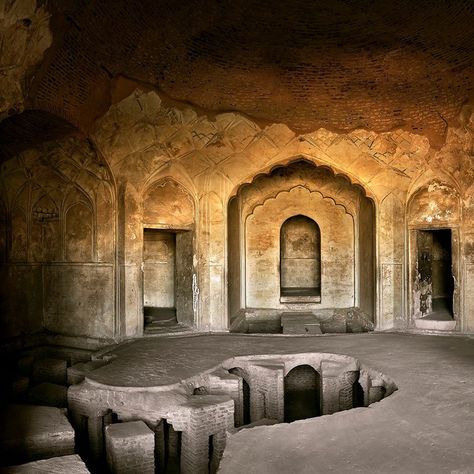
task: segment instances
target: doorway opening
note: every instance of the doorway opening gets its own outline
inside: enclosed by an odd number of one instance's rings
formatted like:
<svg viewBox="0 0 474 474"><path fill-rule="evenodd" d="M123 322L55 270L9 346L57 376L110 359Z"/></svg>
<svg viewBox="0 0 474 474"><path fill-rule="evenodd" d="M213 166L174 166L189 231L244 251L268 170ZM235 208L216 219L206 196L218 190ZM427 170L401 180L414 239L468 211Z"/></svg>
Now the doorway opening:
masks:
<svg viewBox="0 0 474 474"><path fill-rule="evenodd" d="M288 219L283 223L280 233L280 297L284 299L295 297L312 297L320 299L321 293L321 239L319 226L314 220L302 215L297 215Z"/></svg>
<svg viewBox="0 0 474 474"><path fill-rule="evenodd" d="M192 286L193 260L193 244L192 231L176 231L145 228L143 236L143 290L144 328L146 333L152 333L162 331L168 331L180 325L192 326L193 320Z"/></svg>
<svg viewBox="0 0 474 474"><path fill-rule="evenodd" d="M229 373L237 376L242 379L242 405L241 409L242 413L240 413L240 410L236 410L234 414L235 416L235 425L236 427L249 424L251 422L250 411L250 387L248 383L245 379L242 369L236 367L229 370Z"/></svg>
<svg viewBox="0 0 474 474"><path fill-rule="evenodd" d="M301 365L292 369L284 378L284 418L285 422L291 422L297 420L320 416L320 390L321 382L319 373L312 367L308 365Z"/></svg>
<svg viewBox="0 0 474 474"><path fill-rule="evenodd" d="M143 250L144 305L145 329L147 329L157 326L177 324L176 313L175 283L176 249L176 237L174 233L153 229L144 229Z"/></svg>
<svg viewBox="0 0 474 474"><path fill-rule="evenodd" d="M417 269L415 290L418 301L415 301L415 305L419 306L419 312L424 319L437 320L453 320L453 306L454 280L452 272L452 233L450 229L434 229L432 230L418 230L416 242L417 252Z"/></svg>

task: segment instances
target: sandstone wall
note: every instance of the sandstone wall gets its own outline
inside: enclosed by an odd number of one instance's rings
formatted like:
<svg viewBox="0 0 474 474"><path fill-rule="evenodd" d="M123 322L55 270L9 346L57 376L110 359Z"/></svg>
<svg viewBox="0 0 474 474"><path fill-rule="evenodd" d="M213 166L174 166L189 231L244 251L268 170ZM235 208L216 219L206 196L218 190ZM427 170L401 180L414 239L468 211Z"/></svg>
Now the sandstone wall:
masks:
<svg viewBox="0 0 474 474"><path fill-rule="evenodd" d="M287 216L304 213L320 224L322 253L331 257L322 264L322 305L375 307L375 319L378 329L406 328L413 323L413 258L409 230L418 226L448 226L454 235L453 267L455 274L455 315L460 331L474 330L472 287L474 272L474 217L473 120L471 110L462 110L459 128L449 128L444 147L432 149L427 138L401 130L383 133L361 130L340 134L322 129L298 136L282 123L262 127L240 114L226 113L209 118L186 106L165 106L157 93L138 90L114 105L97 122L89 141L73 138L48 143L25 152L2 166L1 253L6 261L1 270L7 283L2 287L7 336L42 328L61 333L99 337L133 337L143 332L143 228L168 229L184 240L183 281L187 296L182 303L187 322L201 330L228 330L230 315L249 304L276 308L278 228ZM296 171L282 178L286 185L275 186L274 168L288 169L297 160L304 160L314 172L305 176ZM372 233L366 230L372 214L376 215ZM370 275L370 260L375 260L375 275ZM366 279L376 282L373 287L360 285Z"/></svg>

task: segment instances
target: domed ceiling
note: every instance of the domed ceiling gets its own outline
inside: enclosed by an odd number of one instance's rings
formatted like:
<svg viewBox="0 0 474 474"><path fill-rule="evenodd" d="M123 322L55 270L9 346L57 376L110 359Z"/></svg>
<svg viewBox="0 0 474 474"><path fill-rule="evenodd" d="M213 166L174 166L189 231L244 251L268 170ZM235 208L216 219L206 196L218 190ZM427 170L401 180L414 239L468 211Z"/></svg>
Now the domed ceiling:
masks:
<svg viewBox="0 0 474 474"><path fill-rule="evenodd" d="M470 0L291 0L286 1L252 0L143 0L134 2L127 0L75 1L46 4L52 16L53 45L47 52L31 84L27 104L29 108L50 112L71 123L83 131L90 130L95 118L103 114L120 90L122 77L158 90L168 100L189 103L208 114L225 111L238 111L261 123L283 122L297 132L305 132L323 127L336 131L346 131L357 128L384 131L399 127L428 136L434 145L442 144L447 125L454 122L462 106L472 98L474 78L474 2Z"/></svg>

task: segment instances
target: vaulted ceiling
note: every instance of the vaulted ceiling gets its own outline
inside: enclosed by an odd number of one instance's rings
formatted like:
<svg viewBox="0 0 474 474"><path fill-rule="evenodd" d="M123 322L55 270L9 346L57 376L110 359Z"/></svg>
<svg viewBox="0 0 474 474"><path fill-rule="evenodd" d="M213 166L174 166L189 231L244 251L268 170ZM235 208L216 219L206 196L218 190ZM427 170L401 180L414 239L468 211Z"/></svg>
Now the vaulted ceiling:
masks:
<svg viewBox="0 0 474 474"><path fill-rule="evenodd" d="M462 106L473 99L474 69L474 2L470 0L289 0L285 1L255 0L142 0L134 2L129 0L58 0L47 4L54 41L35 70L26 93L26 108L53 114L58 118L30 112L6 119L0 126L4 144L12 146L49 128L42 122L52 123L52 134L65 132L68 123L87 133L112 102L127 90L131 81L158 90L166 100L191 104L207 115L230 110L243 113L262 123L283 122L299 133L323 127L336 131L364 128L376 131L386 131L399 127L428 136L434 145L442 144L447 124L454 124Z"/></svg>

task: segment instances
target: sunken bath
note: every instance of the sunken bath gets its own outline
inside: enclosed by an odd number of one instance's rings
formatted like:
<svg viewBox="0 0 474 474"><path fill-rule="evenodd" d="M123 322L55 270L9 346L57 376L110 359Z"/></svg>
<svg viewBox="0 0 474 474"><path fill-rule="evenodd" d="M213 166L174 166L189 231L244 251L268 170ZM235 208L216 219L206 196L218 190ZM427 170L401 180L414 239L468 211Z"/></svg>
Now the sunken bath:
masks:
<svg viewBox="0 0 474 474"><path fill-rule="evenodd" d="M170 385L132 386L131 381L117 376L116 383L128 386L113 386L107 376L107 365L85 376L82 382L69 388L68 406L78 438L82 441L82 453L93 472L100 472L107 462L113 470L130 469L131 455L134 459L133 472L154 472L154 465L162 472L203 473L216 472L225 448L226 438L241 429L264 424L275 424L331 414L358 407L366 407L392 394L397 388L395 382L389 377L360 363L356 358L344 355L314 352L288 355L253 355L233 357L225 360L212 369ZM139 449L126 451L135 442Z"/></svg>

